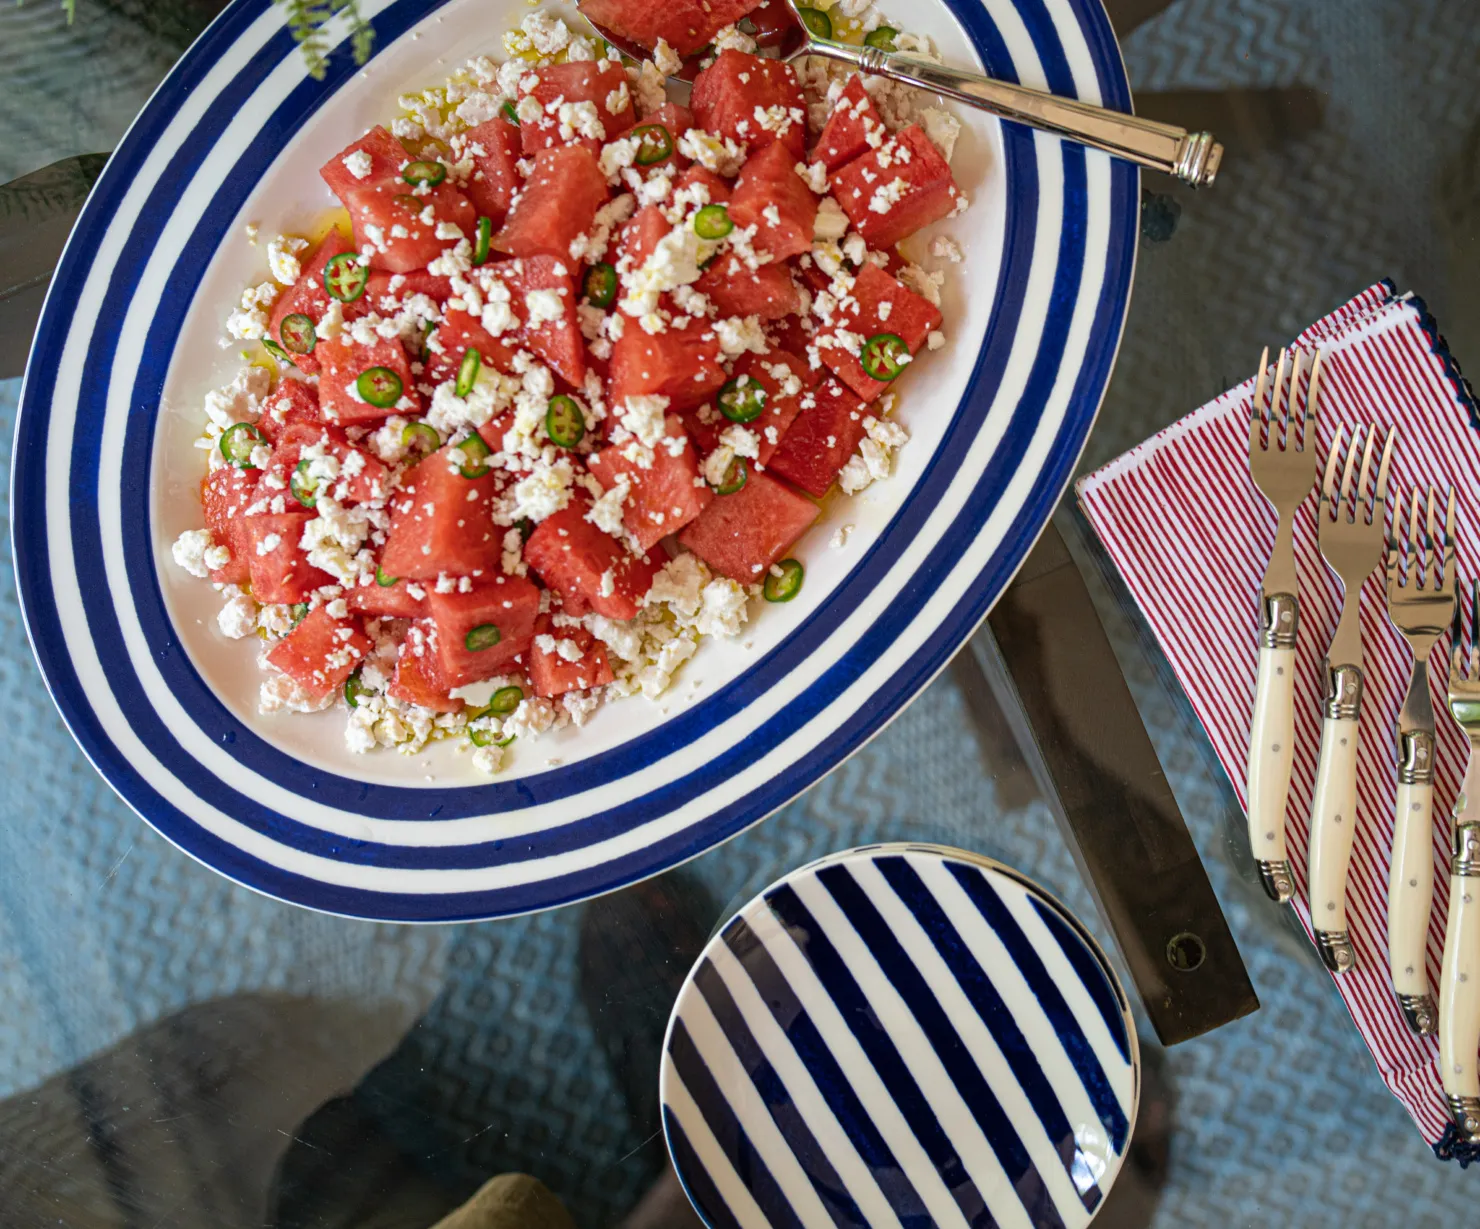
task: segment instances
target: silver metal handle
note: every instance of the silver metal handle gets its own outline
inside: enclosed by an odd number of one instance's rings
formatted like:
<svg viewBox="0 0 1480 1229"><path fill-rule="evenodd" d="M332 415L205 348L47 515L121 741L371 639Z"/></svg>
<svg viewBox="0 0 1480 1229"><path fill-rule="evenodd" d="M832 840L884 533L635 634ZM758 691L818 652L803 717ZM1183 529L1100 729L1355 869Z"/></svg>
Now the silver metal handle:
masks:
<svg viewBox="0 0 1480 1229"><path fill-rule="evenodd" d="M998 80L903 53L867 46L857 47L813 37L807 52L846 62L859 69L958 100L1003 118L1065 137L1152 170L1164 172L1194 187L1213 184L1224 150L1208 133L1199 133Z"/></svg>

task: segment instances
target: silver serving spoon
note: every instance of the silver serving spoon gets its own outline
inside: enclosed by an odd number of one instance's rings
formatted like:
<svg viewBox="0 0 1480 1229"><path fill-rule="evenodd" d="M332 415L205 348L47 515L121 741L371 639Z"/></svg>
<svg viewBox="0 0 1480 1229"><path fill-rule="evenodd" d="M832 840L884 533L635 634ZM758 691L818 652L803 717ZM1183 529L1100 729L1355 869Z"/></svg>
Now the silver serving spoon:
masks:
<svg viewBox="0 0 1480 1229"><path fill-rule="evenodd" d="M1223 148L1209 133L1189 133L1186 129L1068 99L902 53L866 45L854 47L808 31L793 0L771 0L775 4L784 4L795 20L796 30L780 47L781 59L788 62L811 54L847 63L859 71L877 75L954 99L1002 118L1061 136L1153 170L1167 173L1194 187L1212 185L1222 160ZM592 21L597 32L619 51L637 61L651 60L651 53L635 42L616 35Z"/></svg>

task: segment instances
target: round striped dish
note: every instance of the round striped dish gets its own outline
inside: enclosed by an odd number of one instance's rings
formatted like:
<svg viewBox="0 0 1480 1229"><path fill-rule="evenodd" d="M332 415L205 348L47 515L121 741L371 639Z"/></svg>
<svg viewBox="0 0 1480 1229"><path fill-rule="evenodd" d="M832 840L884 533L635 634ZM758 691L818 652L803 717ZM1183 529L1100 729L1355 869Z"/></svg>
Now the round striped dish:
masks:
<svg viewBox="0 0 1480 1229"><path fill-rule="evenodd" d="M1139 1089L1139 1051L1128 1003L1100 948L1063 906L1018 874L984 858L940 847L897 844L867 847L830 856L786 876L744 907L710 943L686 981L671 1017L660 1078L665 1134L676 1170L698 1212L712 1229L878 1226L979 1226L1077 1229L1091 1221L1118 1174L1135 1121Z"/></svg>
<svg viewBox="0 0 1480 1229"><path fill-rule="evenodd" d="M210 591L168 561L173 536L198 524L200 398L230 375L215 338L251 268L243 225L291 231L329 201L313 172L326 158L393 110L398 91L438 80L529 12L522 0L361 0L377 31L374 58L362 72L350 60L347 26L335 25L327 79L309 80L278 7L267 0L235 0L176 66L112 156L67 246L42 314L21 399L12 500L16 568L27 629L49 688L80 746L119 794L173 843L238 882L285 900L341 914L412 922L475 919L553 906L632 882L704 851L775 810L854 752L934 676L978 624L1027 553L1070 478L1108 380L1130 292L1139 208L1137 171L1057 140L968 115L957 163L973 206L946 227L967 252L946 286L949 345L912 368L899 414L913 435L888 483L829 511L801 546L809 580L801 600L757 612L743 642L705 645L660 707L638 699L607 705L586 728L518 752L513 770L488 782L443 743L416 757L346 752L335 716L259 717L253 648L214 633ZM1127 110L1131 101L1117 47L1099 0L899 0L913 28L933 35L948 60ZM845 550L825 546L840 521L857 524Z"/></svg>

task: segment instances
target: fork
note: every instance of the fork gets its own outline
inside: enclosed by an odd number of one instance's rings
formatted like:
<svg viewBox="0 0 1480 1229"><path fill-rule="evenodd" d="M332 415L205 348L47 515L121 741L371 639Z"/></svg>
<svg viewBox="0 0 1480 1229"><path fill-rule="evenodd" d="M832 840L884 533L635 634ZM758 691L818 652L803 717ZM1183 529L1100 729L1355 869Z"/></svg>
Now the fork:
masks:
<svg viewBox="0 0 1480 1229"><path fill-rule="evenodd" d="M1262 354L1250 419L1249 460L1252 481L1279 516L1275 540L1262 584L1260 646L1246 790L1250 844L1265 892L1274 900L1286 903L1294 893L1294 881L1287 855L1285 829L1294 740L1294 663L1299 617L1299 602L1293 547L1293 525L1296 511L1315 486L1320 464L1314 445L1321 367L1319 351L1311 364L1303 414L1293 410L1305 355L1296 350L1287 393L1285 382L1289 353L1281 351L1272 394L1269 389L1268 347ZM1262 427L1266 394L1270 395L1268 439Z"/></svg>
<svg viewBox="0 0 1480 1229"><path fill-rule="evenodd" d="M1364 672L1360 625L1360 593L1363 583L1382 559L1385 534L1387 480L1397 430L1389 430L1373 477L1377 428L1367 427L1364 447L1362 427L1354 427L1349 447L1344 446L1345 427L1338 427L1327 461L1320 504L1318 544L1324 557L1345 588L1341 616L1326 657L1322 736L1309 843L1310 904L1313 928L1322 960L1333 973L1346 973L1356 966L1356 957L1346 924L1345 894L1356 819L1356 764Z"/></svg>
<svg viewBox="0 0 1480 1229"><path fill-rule="evenodd" d="M1461 1135L1472 1140L1480 1136L1480 1074L1477 1070L1477 1052L1480 1048L1480 774L1480 632L1480 584L1472 580L1455 606L1448 697L1450 711L1469 739L1470 753L1463 783L1452 813L1450 894L1441 967L1439 1005L1440 1074L1452 1120ZM1468 607L1468 634L1465 627Z"/></svg>
<svg viewBox="0 0 1480 1229"><path fill-rule="evenodd" d="M1386 560L1388 616L1413 651L1413 669L1397 726L1398 783L1388 902L1388 953L1393 984L1407 1023L1420 1036L1434 1033L1438 1019L1425 972L1426 941L1433 894L1432 795L1436 739L1427 665L1433 647L1453 618L1455 607L1455 492L1449 490L1442 531L1439 525L1439 491L1429 487L1425 520L1422 492L1414 488L1406 535L1401 531L1402 505L1396 504Z"/></svg>

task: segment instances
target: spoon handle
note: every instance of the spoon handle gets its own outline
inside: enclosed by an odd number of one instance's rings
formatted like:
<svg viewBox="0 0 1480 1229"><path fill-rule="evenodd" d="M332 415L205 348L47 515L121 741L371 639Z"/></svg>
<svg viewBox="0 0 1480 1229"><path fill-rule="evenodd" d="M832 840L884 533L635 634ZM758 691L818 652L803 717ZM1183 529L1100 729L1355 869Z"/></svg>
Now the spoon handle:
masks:
<svg viewBox="0 0 1480 1229"><path fill-rule="evenodd" d="M867 46L858 47L813 37L806 52L849 63L860 70L943 95L1004 118L1070 139L1150 169L1169 174L1194 187L1213 184L1224 149L1207 133L1190 133L1185 129L998 80L903 53Z"/></svg>

